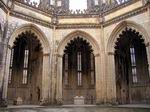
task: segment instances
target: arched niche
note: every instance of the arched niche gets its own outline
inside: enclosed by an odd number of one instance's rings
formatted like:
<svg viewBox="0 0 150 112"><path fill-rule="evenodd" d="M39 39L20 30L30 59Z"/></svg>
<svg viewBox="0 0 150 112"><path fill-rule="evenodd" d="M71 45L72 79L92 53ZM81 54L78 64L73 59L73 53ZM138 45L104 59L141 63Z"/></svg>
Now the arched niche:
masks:
<svg viewBox="0 0 150 112"><path fill-rule="evenodd" d="M69 34L63 38L64 39L60 41L58 48L58 53L59 55L63 55L64 50L66 45L67 45L67 43L71 42L69 41L77 37L81 37L86 40L87 40L87 43L88 41L91 45L94 51L95 56L96 55L99 54L100 48L97 42L91 35L86 32L78 30L76 31L75 31Z"/></svg>
<svg viewBox="0 0 150 112"><path fill-rule="evenodd" d="M22 25L16 29L9 39L8 44L7 54L5 70L4 79L3 96L3 98L7 99L7 91L8 83L10 68L11 51L14 46L14 42L16 41L19 36L19 35L24 34L27 32L31 32L32 35L33 33L36 37L36 38L39 42L41 46L43 54L42 57L42 62L43 62L42 66L41 79L41 84L42 82L41 87L42 85L40 92L41 90L41 97L40 99L44 102L43 98L44 100L48 99L48 94L49 94L47 90L48 90L49 86L48 82L45 86L45 82L47 82L45 81L50 82L46 80L51 80L48 77L49 73L49 69L50 65L49 64L50 48L49 42L47 38L43 32L40 28L33 24L25 24L23 25Z"/></svg>
<svg viewBox="0 0 150 112"><path fill-rule="evenodd" d="M49 42L46 36L40 28L33 24L26 24L22 25L16 29L12 35L9 40L8 44L11 48L13 45L13 43L19 34L26 31L32 31L32 33L34 33L40 41L41 42L44 54L51 52L50 51L50 47Z"/></svg>
<svg viewBox="0 0 150 112"><path fill-rule="evenodd" d="M82 31L76 30L78 31L75 31L69 34L65 37L64 38L59 44L57 52L58 52L58 60L57 64L58 62L57 73L57 80L56 99L57 103L61 103L61 104L63 103L62 92L63 91L62 88L62 83L63 67L63 59L62 59L64 54L64 50L65 50L68 43L78 37L83 38L83 40L86 40L91 46L93 50L93 53L95 57L95 71L96 83L95 81L96 85L96 101L98 97L99 99L99 91L98 93L99 88L98 84L100 83L99 76L100 78L100 71L101 73L99 66L100 68L100 52L99 54L100 49L98 44L96 40L91 36L87 33Z"/></svg>
<svg viewBox="0 0 150 112"><path fill-rule="evenodd" d="M108 39L106 48L107 56L107 77L111 77L110 78L109 82L112 82L107 84L108 86L107 97L111 99L112 99L113 102L116 102L117 97L116 88L116 75L115 68L116 70L115 63L115 56L114 58L115 52L115 48L117 40L119 40L120 36L121 33L122 35L122 31L123 32L127 29L132 29L134 31L139 33L139 35L142 35L143 40L144 38L144 43L146 47L147 56L148 60L148 64L150 64L150 59L149 55L150 57L149 41L149 36L145 29L140 25L134 22L130 21L124 21L120 23L114 28L114 29L111 33L110 37ZM110 92L111 90L111 95L109 94Z"/></svg>

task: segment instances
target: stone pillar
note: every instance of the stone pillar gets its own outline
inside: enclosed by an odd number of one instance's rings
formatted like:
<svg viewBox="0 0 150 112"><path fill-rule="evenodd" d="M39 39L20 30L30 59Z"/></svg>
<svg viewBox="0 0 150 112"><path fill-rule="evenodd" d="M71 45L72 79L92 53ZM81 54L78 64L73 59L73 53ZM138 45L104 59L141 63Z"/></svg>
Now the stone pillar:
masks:
<svg viewBox="0 0 150 112"><path fill-rule="evenodd" d="M101 52L100 56L99 54L95 55L95 63L96 77L96 98L97 96L96 101L96 103L99 104L104 104L106 100L106 81L107 83L106 79L106 75L105 73L106 67L105 56L104 52Z"/></svg>
<svg viewBox="0 0 150 112"><path fill-rule="evenodd" d="M2 42L0 42L0 95L1 93L2 82L3 80L2 81L3 78L3 74L2 70L3 66L3 53L4 43Z"/></svg>
<svg viewBox="0 0 150 112"><path fill-rule="evenodd" d="M116 83L115 68L114 53L110 52L109 51L107 58L108 56L107 61L107 66L106 64L107 68L107 71L106 69L107 73L107 75L106 73L107 77L106 79L107 81L107 86L106 84L107 88L107 97L106 102L108 103L115 104L116 102Z"/></svg>
<svg viewBox="0 0 150 112"><path fill-rule="evenodd" d="M56 62L57 58L56 60L57 57L55 53L53 52L55 52L52 48L51 53L51 58L50 56L51 64L50 62L51 70L51 82L50 87L51 87L50 91L51 95L51 102L52 104L56 104L56 80L57 72L56 74L57 69L56 65L57 67L56 63L57 64Z"/></svg>
<svg viewBox="0 0 150 112"><path fill-rule="evenodd" d="M49 99L50 99L49 90L50 86L49 88L50 83L50 79L49 74L50 76L49 71L50 71L49 68L50 70L49 65L49 53L45 54L43 54L43 62L42 77L42 98L41 105L46 105L50 103Z"/></svg>
<svg viewBox="0 0 150 112"><path fill-rule="evenodd" d="M2 101L1 103L2 99L2 97L3 87L2 89L3 81L3 53L4 43L2 42L0 42L0 106L2 106Z"/></svg>
<svg viewBox="0 0 150 112"><path fill-rule="evenodd" d="M150 73L150 47L149 42L146 46L147 59L148 63L149 75Z"/></svg>
<svg viewBox="0 0 150 112"><path fill-rule="evenodd" d="M62 57L64 56L58 55L57 66L57 75L56 82L57 80L56 89L56 98L57 104L62 104L63 103L62 98Z"/></svg>
<svg viewBox="0 0 150 112"><path fill-rule="evenodd" d="M6 58L6 61L4 65L5 66L4 71L4 76L3 89L3 98L6 99L7 99L7 96L8 84L9 72L10 68L9 70L10 66L11 50L11 47L10 46L8 47L6 53L7 51L7 56L6 54L4 58Z"/></svg>
<svg viewBox="0 0 150 112"><path fill-rule="evenodd" d="M101 55L97 54L95 56L95 69L96 83L96 104L100 104L104 102L103 97L103 92L102 94L103 90L103 75L100 70L101 70L100 65L101 59L100 61L100 56Z"/></svg>
<svg viewBox="0 0 150 112"><path fill-rule="evenodd" d="M7 39L3 40L1 43L2 57L1 61L0 76L0 106L6 106L7 104L6 100L7 96L7 92L8 80L9 71L10 57L11 52L10 47L8 47L7 43Z"/></svg>

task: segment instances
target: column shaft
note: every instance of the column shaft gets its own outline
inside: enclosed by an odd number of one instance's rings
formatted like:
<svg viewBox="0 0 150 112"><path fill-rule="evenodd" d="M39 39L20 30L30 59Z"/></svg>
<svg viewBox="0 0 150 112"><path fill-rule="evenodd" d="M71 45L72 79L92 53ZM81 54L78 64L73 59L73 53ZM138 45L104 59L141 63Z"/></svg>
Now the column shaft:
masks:
<svg viewBox="0 0 150 112"><path fill-rule="evenodd" d="M62 100L62 56L58 56L57 69L57 82L56 89L57 87L56 92L56 96L57 104L62 104L63 103Z"/></svg>
<svg viewBox="0 0 150 112"><path fill-rule="evenodd" d="M43 57L43 62L42 77L42 104L46 104L49 103L50 95L49 96L49 92L50 86L49 88L50 82L50 78L49 74L50 76L49 71L50 71L49 68L50 70L49 65L49 54L44 54Z"/></svg>

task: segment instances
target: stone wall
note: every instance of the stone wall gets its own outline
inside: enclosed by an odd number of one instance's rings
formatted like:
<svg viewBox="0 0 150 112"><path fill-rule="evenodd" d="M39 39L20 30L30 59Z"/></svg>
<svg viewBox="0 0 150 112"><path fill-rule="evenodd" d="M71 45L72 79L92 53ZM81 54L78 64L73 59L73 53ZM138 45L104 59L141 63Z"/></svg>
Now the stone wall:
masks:
<svg viewBox="0 0 150 112"><path fill-rule="evenodd" d="M96 64L98 70L96 76L97 80L96 84L97 84L96 92L97 98L97 103L110 103L115 102L116 95L115 76L114 60L113 51L108 48L109 44L114 48L115 39L115 35L118 36L117 27L125 21L125 24L130 27L130 25L141 32L148 37L145 37L146 42L144 43L149 44L150 28L150 10L148 6L143 12L135 14L131 16L125 18L121 15L124 15L140 8L143 7L142 0L138 0L137 2L121 9L112 12L107 14L102 18L99 15L90 17L78 16L74 17L61 17L55 18L56 24L53 23L53 18L49 15L39 11L35 12L37 9L33 11L33 8L25 7L24 5L16 4L15 5L12 12L10 14L0 9L0 20L4 19L6 22L6 14L7 16L8 23L13 24L17 24L17 27L8 38L10 38L9 42L11 47L13 42L16 37L12 37L17 35L22 32L16 32L24 25L34 25L38 28L40 33L44 35L44 37L39 37L39 39L46 38L49 45L49 52L45 52L43 60L44 61L43 66L43 78L42 82L43 86L42 98L43 102L49 103L54 103L56 100L56 92L58 88L58 82L57 78L59 74L58 73L59 67L58 52L58 48L63 40L69 35L75 32L80 31L89 35L98 45L99 49L98 52L100 53L95 55L98 56ZM112 20L122 16L122 18L115 22L111 22L106 25L102 22L108 22ZM33 21L37 19L43 22L49 24L49 26ZM148 60L150 64L150 51L148 45ZM7 96L7 89L4 96ZM0 75L0 79L2 79L2 75ZM28 18L25 16L31 16ZM2 80L0 80L1 85ZM114 36L113 38L112 40L112 36ZM135 27L140 26L142 27Z"/></svg>

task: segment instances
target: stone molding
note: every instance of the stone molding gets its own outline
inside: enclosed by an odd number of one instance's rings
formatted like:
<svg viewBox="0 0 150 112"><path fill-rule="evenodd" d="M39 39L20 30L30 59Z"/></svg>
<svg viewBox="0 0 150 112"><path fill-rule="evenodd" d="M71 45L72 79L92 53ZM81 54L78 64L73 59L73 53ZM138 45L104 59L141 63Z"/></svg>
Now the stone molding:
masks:
<svg viewBox="0 0 150 112"><path fill-rule="evenodd" d="M101 27L100 24L90 24L86 23L88 24L58 24L56 28L57 29L72 29L85 28L91 29L92 28L96 28L96 29Z"/></svg>
<svg viewBox="0 0 150 112"><path fill-rule="evenodd" d="M31 6L26 4L24 4L20 2L15 1L15 4L22 7L29 9L44 15L50 17L52 17L52 15L44 11L39 9L36 7Z"/></svg>
<svg viewBox="0 0 150 112"><path fill-rule="evenodd" d="M133 10L130 12L129 12L117 17L105 22L104 22L103 26L104 24L104 27L110 25L110 24L114 24L114 23L125 19L139 14L144 12L147 11L147 6L143 6L145 7L141 7L137 9Z"/></svg>
<svg viewBox="0 0 150 112"><path fill-rule="evenodd" d="M116 11L127 6L139 1L141 0L128 0L128 1L124 3L113 7L108 10L104 11L103 14L104 15L106 15Z"/></svg>
<svg viewBox="0 0 150 112"><path fill-rule="evenodd" d="M24 24L20 26L14 31L14 32L11 36L8 43L12 48L14 40L18 37L18 35L22 33L23 32L29 31L30 32L34 33L37 37L37 38L40 42L42 44L43 52L44 54L48 54L50 51L50 47L51 47L48 40L46 36L40 28L33 24Z"/></svg>
<svg viewBox="0 0 150 112"><path fill-rule="evenodd" d="M2 0L0 0L0 8L6 13L8 13L8 9L9 10L7 6L4 4Z"/></svg>
<svg viewBox="0 0 150 112"><path fill-rule="evenodd" d="M114 53L114 49L115 43L117 40L118 37L119 39L119 36L122 32L123 31L127 28L129 28L130 30L130 28L138 32L139 32L140 35L142 35L142 37L144 40L145 45L150 42L149 35L145 29L143 28L144 27L134 22L130 21L122 21L124 22L120 22L111 33L111 34L108 39L107 44L106 50L110 56L111 53Z"/></svg>
<svg viewBox="0 0 150 112"><path fill-rule="evenodd" d="M13 11L12 12L11 10L10 15L16 17L26 20L27 20L31 22L32 22L42 25L46 27L52 28L52 24L48 22L35 18L32 17L28 15L24 15L24 14Z"/></svg>
<svg viewBox="0 0 150 112"><path fill-rule="evenodd" d="M70 33L63 38L60 42L58 48L58 53L59 55L63 55L65 47L66 47L67 43L70 43L70 41L79 36L80 37L87 41L89 44L90 42L90 46L91 45L94 52L94 55L99 54L101 53L99 52L101 48L100 47L98 43L97 42L94 37L83 31L77 30L75 31Z"/></svg>

